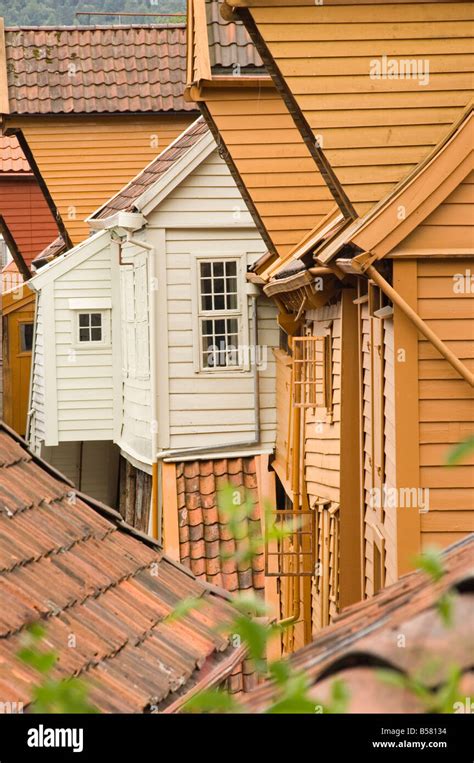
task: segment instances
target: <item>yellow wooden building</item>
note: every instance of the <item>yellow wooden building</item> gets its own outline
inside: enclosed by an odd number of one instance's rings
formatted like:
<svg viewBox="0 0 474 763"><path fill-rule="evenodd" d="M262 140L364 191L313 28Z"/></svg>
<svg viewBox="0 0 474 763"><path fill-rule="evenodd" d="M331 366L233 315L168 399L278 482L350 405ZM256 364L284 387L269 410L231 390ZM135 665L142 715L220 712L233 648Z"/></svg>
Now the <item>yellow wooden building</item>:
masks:
<svg viewBox="0 0 474 763"><path fill-rule="evenodd" d="M473 310L472 131L469 41L466 36L473 7L463 2L392 3L288 2L242 1L224 3L220 10L227 23L246 28L299 135L298 152L308 151L307 172L331 194L323 215L309 215L305 226L289 220L297 231L287 249L258 263L249 276L278 305L282 344L277 352L277 445L272 465L277 481L277 513L298 512L305 531L294 534L291 554L280 556L278 602L280 617L293 616L300 624L286 635L285 649L296 648L342 608L376 592L412 568L417 554L429 545L445 546L473 529L473 459L451 468L445 465L451 448L472 432ZM210 40L202 31L188 51L189 94L204 95L206 119L216 125L212 105L215 90L230 99L220 83L197 91L196 78ZM255 124L234 118L217 125L234 166L239 161L240 144L254 144ZM269 195L278 187L277 162L287 158L286 142L280 133L273 148L276 158L265 179ZM275 121L269 113L262 122L271 136ZM240 176L254 202L256 194L241 171ZM199 2L189 4L195 26ZM242 132L238 146L233 139L238 124Z"/></svg>

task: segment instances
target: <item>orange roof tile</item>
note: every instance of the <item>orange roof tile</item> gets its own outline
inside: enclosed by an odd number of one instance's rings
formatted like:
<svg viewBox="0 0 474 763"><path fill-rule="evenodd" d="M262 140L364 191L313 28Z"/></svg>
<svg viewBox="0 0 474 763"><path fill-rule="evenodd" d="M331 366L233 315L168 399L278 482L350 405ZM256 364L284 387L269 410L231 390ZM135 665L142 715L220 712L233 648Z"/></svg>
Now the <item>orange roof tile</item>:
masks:
<svg viewBox="0 0 474 763"><path fill-rule="evenodd" d="M107 27L40 27L6 28L5 35L10 110L12 114L45 114L186 111L196 109L196 105L183 101L186 63L186 31L184 25L170 26L151 25L147 26L130 25Z"/></svg>
<svg viewBox="0 0 474 763"><path fill-rule="evenodd" d="M24 442L4 425L0 423L0 687L3 697L28 705L39 676L28 665L16 670L22 636L28 624L39 619L46 629L45 648L54 650L59 657L53 672L55 679L81 675L89 687L89 698L101 712L127 712L162 711L169 704L181 701L198 681L210 679L216 670L223 681L237 667L235 652L220 628L234 613L224 592L204 586L185 568L166 557L157 543L127 525L118 513L77 492L65 478L31 453ZM186 597L199 597L203 605L181 618L166 622L165 617ZM76 635L76 649L67 648L70 634Z"/></svg>
<svg viewBox="0 0 474 763"><path fill-rule="evenodd" d="M329 626L318 633L313 641L289 658L294 668L305 673L311 683L311 694L317 703L328 701L332 684L337 678L345 683L350 695L348 712L355 713L427 712L420 699L412 693L384 683L376 672L382 667L393 669L410 676L426 674L426 685L433 689L447 680L452 665L456 665L462 673L460 692L472 690L472 626L474 614L474 597L472 591L474 556L474 533L445 550L443 562L446 575L437 583L419 569L403 577L371 598L347 608ZM246 711L261 712L271 705L276 695L272 683L266 682L247 697ZM453 624L448 627L443 623L436 606L442 593L454 588Z"/></svg>
<svg viewBox="0 0 474 763"><path fill-rule="evenodd" d="M243 23L239 21L228 22L221 16L220 9L222 4L221 0L206 0L206 12L209 46L209 53L211 69L215 72L219 70L232 69L235 73L236 68L260 69L265 71L260 57Z"/></svg>
<svg viewBox="0 0 474 763"><path fill-rule="evenodd" d="M32 174L30 167L15 136L8 136L0 135L0 174L11 174L24 173Z"/></svg>
<svg viewBox="0 0 474 763"><path fill-rule="evenodd" d="M233 537L227 524L220 520L217 502L218 490L230 483L254 499L254 509L243 530L241 542L245 543L250 534L261 534L260 511L258 500L255 461L254 457L216 459L207 461L190 461L177 464L177 483L180 545L180 556L182 563L190 567L196 576L222 587L231 592L249 590L262 591L264 587L264 562L263 551L252 560L239 563L233 558L227 558L239 551L239 540Z"/></svg>

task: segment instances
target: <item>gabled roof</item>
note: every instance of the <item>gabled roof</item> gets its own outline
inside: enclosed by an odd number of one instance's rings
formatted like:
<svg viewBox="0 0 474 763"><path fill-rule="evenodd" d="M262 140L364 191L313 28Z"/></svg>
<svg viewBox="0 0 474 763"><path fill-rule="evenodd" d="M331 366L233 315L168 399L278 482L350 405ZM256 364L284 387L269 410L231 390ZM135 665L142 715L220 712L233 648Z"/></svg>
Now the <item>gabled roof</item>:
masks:
<svg viewBox="0 0 474 763"><path fill-rule="evenodd" d="M436 584L425 572L417 571L406 575L371 598L349 607L315 637L313 642L296 652L290 659L291 666L305 674L311 685L311 694L315 701L329 701L331 684L338 679L344 682L350 694L348 713L368 713L427 712L421 701L415 694L382 681L377 672L381 667L393 669L406 676L425 675L429 688L434 689L448 680L453 664L460 669L462 676L460 689L463 694L472 696L474 685L472 670L472 625L474 614L473 580L474 566L474 535L470 535L446 550L443 556L444 577ZM245 709L249 712L262 712L274 702L275 689L269 681L246 697ZM447 628L442 621L436 604L444 592L454 588L457 594L453 603L453 624ZM401 648L401 634L405 639Z"/></svg>
<svg viewBox="0 0 474 763"><path fill-rule="evenodd" d="M5 34L10 114L58 114L81 113L165 112L194 110L196 105L183 101L186 64L186 31L184 25L170 26L148 25L106 27L39 27L7 28Z"/></svg>
<svg viewBox="0 0 474 763"><path fill-rule="evenodd" d="M55 239L36 256L32 263L37 268L53 260L65 251L67 247L63 237L60 235Z"/></svg>
<svg viewBox="0 0 474 763"><path fill-rule="evenodd" d="M26 158L15 136L8 136L0 135L0 177L15 175L16 177L26 175L30 176L33 174Z"/></svg>
<svg viewBox="0 0 474 763"><path fill-rule="evenodd" d="M53 671L54 679L78 676L88 684L90 701L102 712L159 712L172 702L174 706L186 697L198 681L208 685L225 678L242 658L243 652L233 648L220 627L228 621L233 612L225 592L198 582L190 571L167 557L155 541L127 525L117 512L76 491L68 480L32 454L21 439L4 425L0 426L0 695L28 706L39 676L33 669L18 662L17 656L27 624L40 621L45 629L44 647L60 656ZM202 606L175 620L165 621L181 600L189 597L201 598ZM75 648L68 648L68 639L72 633L76 638Z"/></svg>
<svg viewBox="0 0 474 763"><path fill-rule="evenodd" d="M344 246L351 243L364 253L369 253L369 258L364 260L367 264L388 254L437 208L474 168L474 126L473 105L472 102L452 129L426 158L384 198L364 216L356 220L331 240L319 251L315 252L317 260L324 264L332 260ZM399 209L403 209L403 214L399 214Z"/></svg>
<svg viewBox="0 0 474 763"><path fill-rule="evenodd" d="M88 218L88 222L111 217L118 212L132 212L141 211L143 206L142 202L147 198L147 194L160 182L164 183L166 178L181 164L189 172L194 168L191 164L187 165L190 152L201 143L209 149L215 147L211 134L203 118L199 117L141 172L121 190Z"/></svg>

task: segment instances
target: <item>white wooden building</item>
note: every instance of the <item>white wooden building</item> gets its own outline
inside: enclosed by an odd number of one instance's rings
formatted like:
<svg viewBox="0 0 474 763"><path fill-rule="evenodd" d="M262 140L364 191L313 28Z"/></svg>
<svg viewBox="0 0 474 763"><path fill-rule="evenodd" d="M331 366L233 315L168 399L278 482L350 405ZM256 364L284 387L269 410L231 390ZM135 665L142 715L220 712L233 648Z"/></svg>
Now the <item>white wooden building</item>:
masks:
<svg viewBox="0 0 474 763"><path fill-rule="evenodd" d="M39 270L29 284L38 293L28 436L32 446L74 481L80 489L120 509L127 519L159 536L163 528L178 557L179 477L185 464L211 463L229 459L229 475L238 472L234 459L245 459L238 464L241 473L264 474L263 482L269 482L267 464L275 442L275 367L272 349L279 343L274 305L246 280L247 268L265 253L264 245L231 175L202 119L198 120L140 174L89 219L92 234L88 239ZM176 518L166 514L169 503L175 505Z"/></svg>

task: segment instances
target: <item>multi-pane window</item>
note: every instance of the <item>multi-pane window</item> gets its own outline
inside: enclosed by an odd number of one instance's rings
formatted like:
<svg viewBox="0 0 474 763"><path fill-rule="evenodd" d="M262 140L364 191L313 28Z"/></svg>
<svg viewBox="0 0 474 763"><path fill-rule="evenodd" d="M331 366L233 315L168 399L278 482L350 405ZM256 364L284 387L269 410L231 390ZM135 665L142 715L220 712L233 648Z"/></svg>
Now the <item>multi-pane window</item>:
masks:
<svg viewBox="0 0 474 763"><path fill-rule="evenodd" d="M198 278L199 282L199 312L201 367L205 369L225 368L239 366L239 340L240 304L238 286L238 261L231 259L199 262Z"/></svg>
<svg viewBox="0 0 474 763"><path fill-rule="evenodd" d="M79 313L78 317L79 325L78 339L80 343L87 342L102 342L103 338L103 330L102 313L98 312L92 312L88 313Z"/></svg>

